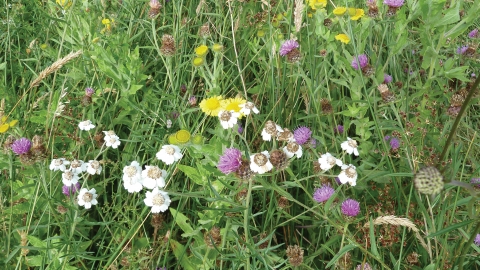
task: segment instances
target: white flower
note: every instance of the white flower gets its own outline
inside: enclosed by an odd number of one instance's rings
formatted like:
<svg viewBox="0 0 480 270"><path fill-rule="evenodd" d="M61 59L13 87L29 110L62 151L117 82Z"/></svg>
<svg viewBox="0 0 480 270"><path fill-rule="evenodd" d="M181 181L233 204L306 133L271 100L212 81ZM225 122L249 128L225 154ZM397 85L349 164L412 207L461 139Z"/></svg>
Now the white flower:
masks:
<svg viewBox="0 0 480 270"><path fill-rule="evenodd" d="M240 113L242 113L244 115L249 115L251 112L252 111L256 114L260 113L259 112L259 110L258 110L253 102L247 102L243 104L239 104L240 109Z"/></svg>
<svg viewBox="0 0 480 270"><path fill-rule="evenodd" d="M157 159L161 160L168 165L173 164L174 162L179 160L183 156L179 147L175 145L164 145L160 151L156 154Z"/></svg>
<svg viewBox="0 0 480 270"><path fill-rule="evenodd" d="M70 164L71 163L64 158L60 158L58 159L53 159L51 162L50 167L49 165L50 170L56 171L58 170L62 171L62 172L66 170L66 165Z"/></svg>
<svg viewBox="0 0 480 270"><path fill-rule="evenodd" d="M358 175L355 166L351 164L347 165L346 166L345 164L341 166L342 170L342 171L338 176L339 179L342 184L344 184L348 182L351 186L355 186Z"/></svg>
<svg viewBox="0 0 480 270"><path fill-rule="evenodd" d="M65 170L62 174L62 181L64 185L69 186L74 185L78 182L79 178L78 174L74 173L72 170L68 169L69 170Z"/></svg>
<svg viewBox="0 0 480 270"><path fill-rule="evenodd" d="M104 139L106 147L111 147L115 149L118 148L118 147L121 143L118 136L113 132L115 131L103 131L103 132L105 135Z"/></svg>
<svg viewBox="0 0 480 270"><path fill-rule="evenodd" d="M171 202L170 197L169 197L167 192L159 190L158 188L154 188L151 192L149 191L146 192L146 197L144 200L145 205L153 208L151 210L152 213L156 213L163 212L167 210Z"/></svg>
<svg viewBox="0 0 480 270"><path fill-rule="evenodd" d="M221 110L218 115L221 124L224 129L227 129L232 128L237 122L239 116L240 118L240 113L239 113L232 111L227 111Z"/></svg>
<svg viewBox="0 0 480 270"><path fill-rule="evenodd" d="M125 189L130 193L139 192L141 191L143 187L142 182L141 168L138 162L137 161L133 161L130 166L125 166L123 169L123 184Z"/></svg>
<svg viewBox="0 0 480 270"><path fill-rule="evenodd" d="M159 187L161 188L165 186L165 178L167 177L167 173L165 170L161 170L158 166L146 166L145 165L146 169L142 171L142 183L145 188L150 189L154 189L155 187Z"/></svg>
<svg viewBox="0 0 480 270"><path fill-rule="evenodd" d="M269 155L268 151L263 151L263 152L255 154L249 157L251 161L250 165L250 169L254 172L261 174L270 171L273 167L269 159L270 155Z"/></svg>
<svg viewBox="0 0 480 270"><path fill-rule="evenodd" d="M86 207L84 208L86 209L90 209L92 205L96 205L98 202L96 199L98 195L96 194L96 190L93 188L89 190L86 188L82 188L79 193L78 197L78 205Z"/></svg>
<svg viewBox="0 0 480 270"><path fill-rule="evenodd" d="M289 159L295 155L298 157L296 158L300 158L303 154L302 146L295 142L289 142L283 149L283 150Z"/></svg>
<svg viewBox="0 0 480 270"><path fill-rule="evenodd" d="M79 174L86 171L86 166L88 165L83 162L85 161L79 160L73 160L70 164L70 170L76 174Z"/></svg>
<svg viewBox="0 0 480 270"><path fill-rule="evenodd" d="M167 119L166 124L167 129L168 129L172 127L172 121L169 119Z"/></svg>
<svg viewBox="0 0 480 270"><path fill-rule="evenodd" d="M94 128L95 127L90 120L88 120L80 122L78 126L81 130L88 131Z"/></svg>
<svg viewBox="0 0 480 270"><path fill-rule="evenodd" d="M329 153L328 153L321 155L321 156L318 160L320 167L323 171L326 171L330 169L334 166L336 165L341 166L343 165L343 162L335 157Z"/></svg>
<svg viewBox="0 0 480 270"><path fill-rule="evenodd" d="M355 140L350 139L352 138L347 137L347 141L342 142L341 144L341 148L347 152L348 154L352 154L352 152L355 156L359 156L359 153L357 147L357 141Z"/></svg>
<svg viewBox="0 0 480 270"><path fill-rule="evenodd" d="M86 169L87 173L92 174L90 175L100 174L102 170L102 167L98 161L94 160L89 160L89 161L86 166Z"/></svg>
<svg viewBox="0 0 480 270"><path fill-rule="evenodd" d="M270 120L266 122L261 134L264 141L270 141L273 135L274 136L276 137L278 132L283 132L283 129L278 125L273 122L273 121Z"/></svg>

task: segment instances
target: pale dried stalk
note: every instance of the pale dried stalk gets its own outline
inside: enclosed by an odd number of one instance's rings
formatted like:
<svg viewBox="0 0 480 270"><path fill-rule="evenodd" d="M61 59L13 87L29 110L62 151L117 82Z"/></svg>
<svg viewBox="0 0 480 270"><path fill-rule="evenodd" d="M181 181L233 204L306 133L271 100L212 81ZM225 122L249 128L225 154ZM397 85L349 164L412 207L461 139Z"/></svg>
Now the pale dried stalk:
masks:
<svg viewBox="0 0 480 270"><path fill-rule="evenodd" d="M42 80L52 73L53 73L59 69L64 65L70 61L76 58L82 54L82 50L80 50L76 52L73 52L62 58L53 63L52 65L40 72L38 76L35 80L31 82L30 87L31 88L38 86Z"/></svg>
<svg viewBox="0 0 480 270"><path fill-rule="evenodd" d="M302 25L302 21L303 13L305 7L304 2L303 0L295 0L294 19L295 31L298 32L300 31Z"/></svg>
<svg viewBox="0 0 480 270"><path fill-rule="evenodd" d="M373 222L374 225L378 225L387 224L391 225L407 227L408 228L414 232L416 237L420 242L421 245L428 251L427 246L425 242L421 236L419 230L415 225L415 224L408 219L406 218L401 218L391 215L389 216L383 216L376 218ZM364 226L365 227L369 227L371 222L367 222Z"/></svg>
<svg viewBox="0 0 480 270"><path fill-rule="evenodd" d="M196 12L197 16L201 14L200 13L205 3L205 0L201 0L198 5L196 9Z"/></svg>

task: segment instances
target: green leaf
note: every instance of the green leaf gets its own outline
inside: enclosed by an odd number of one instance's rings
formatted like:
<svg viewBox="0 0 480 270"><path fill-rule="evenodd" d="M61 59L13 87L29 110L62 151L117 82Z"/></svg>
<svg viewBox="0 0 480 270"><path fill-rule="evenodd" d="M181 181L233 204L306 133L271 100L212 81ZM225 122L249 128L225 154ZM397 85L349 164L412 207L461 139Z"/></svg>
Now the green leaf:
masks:
<svg viewBox="0 0 480 270"><path fill-rule="evenodd" d="M188 233L190 233L194 231L192 227L188 224L189 220L186 216L179 212L175 209L170 207L169 209L171 213L174 218L177 225L181 228L183 232Z"/></svg>
<svg viewBox="0 0 480 270"><path fill-rule="evenodd" d="M41 240L34 236L28 235L27 238L28 239L30 244L35 247L40 248L46 249L47 247L47 243L45 241Z"/></svg>
<svg viewBox="0 0 480 270"><path fill-rule="evenodd" d="M0 70L5 70L6 66L6 62L4 62L0 64Z"/></svg>
<svg viewBox="0 0 480 270"><path fill-rule="evenodd" d="M133 95L134 94L144 86L142 85L131 85L129 90L128 93L129 95Z"/></svg>
<svg viewBox="0 0 480 270"><path fill-rule="evenodd" d="M35 255L37 256L30 256L26 257L27 263L29 267L35 266L39 267L44 265L43 260L44 256L40 255Z"/></svg>
<svg viewBox="0 0 480 270"><path fill-rule="evenodd" d="M187 175L187 177L194 181L196 184L201 185L205 185L206 183L203 178L198 172L198 170L192 167L184 165L179 164L178 166L177 164L178 169L180 170Z"/></svg>
<svg viewBox="0 0 480 270"><path fill-rule="evenodd" d="M355 249L356 247L356 245L350 244L351 245L344 246L330 261L326 266L325 269L327 269L334 265L339 259L340 258L346 253L351 250Z"/></svg>
<svg viewBox="0 0 480 270"><path fill-rule="evenodd" d="M189 259L186 255L186 250L184 246L174 240L170 239L170 245L175 256L179 262L182 267L182 269L191 270L196 270L196 269L193 264L191 264Z"/></svg>
<svg viewBox="0 0 480 270"><path fill-rule="evenodd" d="M459 21L460 19L459 11L460 5L460 1L458 1L455 7L450 8L441 19L437 20L433 27L437 27L454 23Z"/></svg>
<svg viewBox="0 0 480 270"><path fill-rule="evenodd" d="M470 219L472 220L468 220L458 223L452 225L439 231L433 233L427 236L429 238L431 238L445 234L451 231L456 230L462 227L466 226L475 221L475 219Z"/></svg>

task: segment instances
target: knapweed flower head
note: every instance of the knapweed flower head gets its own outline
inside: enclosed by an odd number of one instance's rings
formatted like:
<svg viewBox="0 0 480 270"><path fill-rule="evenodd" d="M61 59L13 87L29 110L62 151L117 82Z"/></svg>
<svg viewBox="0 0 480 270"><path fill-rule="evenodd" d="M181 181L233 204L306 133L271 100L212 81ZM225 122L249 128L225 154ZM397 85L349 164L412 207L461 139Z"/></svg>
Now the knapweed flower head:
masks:
<svg viewBox="0 0 480 270"><path fill-rule="evenodd" d="M303 154L303 150L301 145L296 142L289 142L283 149L283 150L289 159L296 155L297 158L300 158Z"/></svg>
<svg viewBox="0 0 480 270"><path fill-rule="evenodd" d="M176 51L175 41L173 36L168 34L164 34L162 37L162 44L160 50L161 53L166 56L169 57L174 55Z"/></svg>
<svg viewBox="0 0 480 270"><path fill-rule="evenodd" d="M480 246L480 234L477 234L474 240L474 244L478 246Z"/></svg>
<svg viewBox="0 0 480 270"><path fill-rule="evenodd" d="M357 141L347 137L347 141L342 142L341 145L342 150L346 151L347 153L351 155L352 153L356 156L359 156Z"/></svg>
<svg viewBox="0 0 480 270"><path fill-rule="evenodd" d="M69 185L64 185L62 188L62 193L66 196L74 195L79 189L80 191L81 186L79 182L75 183L77 184Z"/></svg>
<svg viewBox="0 0 480 270"><path fill-rule="evenodd" d="M207 46L206 45L202 45L196 48L195 49L195 54L199 57L205 57L208 53L209 50Z"/></svg>
<svg viewBox="0 0 480 270"><path fill-rule="evenodd" d="M227 174L234 172L238 170L242 163L242 156L241 151L235 148L226 148L222 156L220 156L219 163L218 161L217 167L222 173Z"/></svg>
<svg viewBox="0 0 480 270"><path fill-rule="evenodd" d="M456 54L463 54L461 55L465 54L469 47L470 46L465 45L465 46L458 47L456 52L458 53Z"/></svg>
<svg viewBox="0 0 480 270"><path fill-rule="evenodd" d="M161 169L157 166L145 166L145 168L142 172L141 174L142 178L142 184L145 188L149 189L153 189L157 187L162 188L166 185L165 180L167 176L167 171Z"/></svg>
<svg viewBox="0 0 480 270"><path fill-rule="evenodd" d="M62 172L66 170L66 165L70 164L71 163L64 158L59 158L57 159L53 159L51 162L50 167L49 165L50 170L56 171L58 170L62 171Z"/></svg>
<svg viewBox="0 0 480 270"><path fill-rule="evenodd" d="M258 173L259 174L263 174L271 170L272 170L273 166L269 159L270 157L268 151L262 151L264 152L254 154L250 156L250 169L254 172Z"/></svg>
<svg viewBox="0 0 480 270"><path fill-rule="evenodd" d="M384 74L384 79L383 83L386 84L391 83L393 79L391 75L387 74Z"/></svg>
<svg viewBox="0 0 480 270"><path fill-rule="evenodd" d="M126 190L130 193L139 192L143 189L142 180L142 170L138 162L136 161L132 161L130 165L123 168L123 185Z"/></svg>
<svg viewBox="0 0 480 270"><path fill-rule="evenodd" d="M321 187L316 189L313 195L313 199L317 202L319 202L319 203L327 201L332 196L335 191L331 186L327 185L322 185Z"/></svg>
<svg viewBox="0 0 480 270"><path fill-rule="evenodd" d="M344 201L341 206L341 210L343 214L350 217L354 217L358 215L360 212L360 203L357 201L352 199L348 199Z"/></svg>
<svg viewBox="0 0 480 270"><path fill-rule="evenodd" d="M270 120L267 120L265 124L261 134L264 141L271 141L272 137L276 137L278 132L283 132L283 129L278 125L274 122Z"/></svg>
<svg viewBox="0 0 480 270"><path fill-rule="evenodd" d="M343 133L344 132L344 128L343 125L337 125L336 129L335 127L335 132L339 133Z"/></svg>
<svg viewBox="0 0 480 270"><path fill-rule="evenodd" d="M470 181L470 182L474 187L479 188L480 188L480 178L472 178Z"/></svg>
<svg viewBox="0 0 480 270"><path fill-rule="evenodd" d="M400 142L398 138L394 137L390 140L390 142L389 143L392 150L397 150L399 148L400 144Z"/></svg>
<svg viewBox="0 0 480 270"><path fill-rule="evenodd" d="M78 183L79 178L78 174L74 173L72 170L68 169L62 173L62 181L64 185L69 186L73 185Z"/></svg>
<svg viewBox="0 0 480 270"><path fill-rule="evenodd" d="M146 206L151 207L151 211L152 213L156 213L165 212L168 208L171 202L171 200L167 192L157 189L159 188L155 188L151 191L147 191L146 193L146 197L144 200L144 202Z"/></svg>
<svg viewBox="0 0 480 270"><path fill-rule="evenodd" d="M102 169L102 167L99 161L95 160L89 160L89 161L86 166L86 172L92 175L98 174L96 175L98 175L101 173Z"/></svg>
<svg viewBox="0 0 480 270"><path fill-rule="evenodd" d="M220 123L224 129L226 129L233 128L233 126L237 123L239 116L240 118L240 113L239 113L232 111L221 110L218 115L220 122Z"/></svg>
<svg viewBox="0 0 480 270"><path fill-rule="evenodd" d="M384 2L383 3L388 6L391 7L399 8L399 7L403 6L404 2L404 0L384 0Z"/></svg>
<svg viewBox="0 0 480 270"><path fill-rule="evenodd" d="M320 165L320 169L324 171L326 171L332 168L336 165L340 166L340 168L343 164L343 162L335 157L329 153L324 153L326 154L322 154L320 158L319 157L318 162Z"/></svg>
<svg viewBox="0 0 480 270"><path fill-rule="evenodd" d="M307 0L308 3L311 9L315 10L325 8L327 4L327 0Z"/></svg>
<svg viewBox="0 0 480 270"><path fill-rule="evenodd" d="M160 151L156 154L157 159L158 159L164 162L165 164L170 165L182 158L183 156L179 147L175 145L164 145Z"/></svg>
<svg viewBox="0 0 480 270"><path fill-rule="evenodd" d="M293 50L299 48L299 43L295 40L287 40L281 45L280 50L279 52L281 56L285 56Z"/></svg>
<svg viewBox="0 0 480 270"><path fill-rule="evenodd" d="M367 66L368 62L368 57L364 54L360 54L362 55L358 55L358 57L354 57L351 63L351 66L355 69L357 70L362 69Z"/></svg>
<svg viewBox="0 0 480 270"><path fill-rule="evenodd" d="M189 103L192 107L197 105L197 100L196 96L190 96L188 100Z"/></svg>
<svg viewBox="0 0 480 270"><path fill-rule="evenodd" d="M92 205L96 205L98 202L96 198L97 198L96 190L93 188L89 190L86 188L82 188L79 193L77 198L78 200L78 205L80 206L84 206L86 210L87 209L90 209Z"/></svg>
<svg viewBox="0 0 480 270"><path fill-rule="evenodd" d="M242 104L239 104L240 109L240 113L242 113L244 115L249 115L253 110L253 113L258 114L259 112L258 108L257 108L253 102L246 102Z"/></svg>
<svg viewBox="0 0 480 270"><path fill-rule="evenodd" d="M91 97L94 93L95 92L93 88L89 87L88 87L86 88L85 89L85 95L89 97Z"/></svg>
<svg viewBox="0 0 480 270"><path fill-rule="evenodd" d="M341 184L349 183L351 186L355 186L358 175L356 169L356 168L354 165L350 164L349 165L343 164L341 167L342 171L341 172L338 176L338 178Z"/></svg>
<svg viewBox="0 0 480 270"><path fill-rule="evenodd" d="M270 152L270 161L275 168L280 171L283 170L288 167L289 163L288 157L284 151L276 149Z"/></svg>
<svg viewBox="0 0 480 270"><path fill-rule="evenodd" d="M293 135L295 140L298 144L302 145L306 143L310 140L312 133L312 132L308 127L302 126L294 130Z"/></svg>
<svg viewBox="0 0 480 270"><path fill-rule="evenodd" d="M437 194L443 189L444 185L443 177L438 169L432 166L428 167L425 167L421 169L415 174L414 179L414 183L417 190L421 193L429 195Z"/></svg>
<svg viewBox="0 0 480 270"><path fill-rule="evenodd" d="M24 137L14 141L11 146L12 151L17 155L22 155L26 154L30 151L32 144L32 142L28 139Z"/></svg>
<svg viewBox="0 0 480 270"><path fill-rule="evenodd" d="M480 37L479 33L479 29L476 29L472 30L470 33L469 31L468 37L471 38L476 38Z"/></svg>
<svg viewBox="0 0 480 270"><path fill-rule="evenodd" d="M358 266L354 269L357 270L372 270L372 267L367 263L362 264L364 263L357 265Z"/></svg>
<svg viewBox="0 0 480 270"><path fill-rule="evenodd" d="M105 135L104 140L105 144L107 147L111 147L115 149L118 148L118 147L121 143L118 136L116 135L114 131L110 130L111 131L103 131L103 132Z"/></svg>
<svg viewBox="0 0 480 270"><path fill-rule="evenodd" d="M350 37L348 35L344 34L339 34L335 36L335 39L345 44L348 44L350 41Z"/></svg>
<svg viewBox="0 0 480 270"><path fill-rule="evenodd" d="M208 98L201 101L199 106L204 113L211 116L218 116L219 111L222 110L223 106L223 100L222 96L215 96Z"/></svg>
<svg viewBox="0 0 480 270"><path fill-rule="evenodd" d="M95 124L94 126L90 120L86 120L81 122L80 122L78 126L80 129L81 130L88 131L94 128L95 128Z"/></svg>

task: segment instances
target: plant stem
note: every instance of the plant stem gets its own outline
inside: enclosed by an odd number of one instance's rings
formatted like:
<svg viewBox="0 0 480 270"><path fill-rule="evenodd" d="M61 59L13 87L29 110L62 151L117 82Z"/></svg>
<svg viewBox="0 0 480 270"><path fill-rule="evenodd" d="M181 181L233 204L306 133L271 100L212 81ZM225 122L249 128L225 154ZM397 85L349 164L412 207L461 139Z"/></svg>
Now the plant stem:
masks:
<svg viewBox="0 0 480 270"><path fill-rule="evenodd" d="M249 182L248 191L246 199L246 208L244 214L244 228L245 242L248 247L249 240L249 236L248 223L250 211L250 205L251 195L253 184L253 179L250 179ZM249 270L250 268L250 260L249 256L246 256L246 269ZM248 249L246 249L247 251L248 253Z"/></svg>

